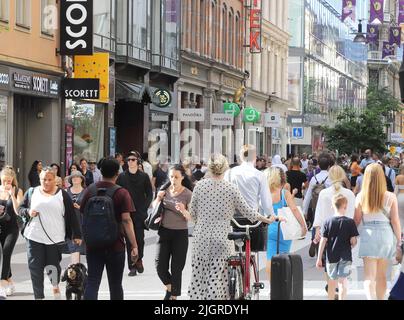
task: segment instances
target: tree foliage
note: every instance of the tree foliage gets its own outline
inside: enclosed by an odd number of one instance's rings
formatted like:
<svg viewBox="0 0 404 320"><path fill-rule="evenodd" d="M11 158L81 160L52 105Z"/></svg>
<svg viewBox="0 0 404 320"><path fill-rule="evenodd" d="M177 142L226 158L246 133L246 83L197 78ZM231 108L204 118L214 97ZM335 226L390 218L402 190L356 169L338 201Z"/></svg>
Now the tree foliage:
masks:
<svg viewBox="0 0 404 320"><path fill-rule="evenodd" d="M402 110L400 103L386 88L380 89L373 86L368 88L367 97L367 107L359 114L352 108L345 108L337 118L337 122L334 128L325 127L327 147L332 150L337 150L341 153L346 153L350 154L360 152L368 148L378 152L382 152L386 151L386 144L387 138L385 130L389 123L389 119L394 113Z"/></svg>

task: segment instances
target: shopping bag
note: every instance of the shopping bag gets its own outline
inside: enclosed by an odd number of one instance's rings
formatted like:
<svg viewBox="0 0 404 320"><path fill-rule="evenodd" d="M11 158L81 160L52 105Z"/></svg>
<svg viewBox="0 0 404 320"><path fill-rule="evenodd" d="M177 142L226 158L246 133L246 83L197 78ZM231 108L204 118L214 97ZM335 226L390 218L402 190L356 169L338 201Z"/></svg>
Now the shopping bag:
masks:
<svg viewBox="0 0 404 320"><path fill-rule="evenodd" d="M285 240L295 240L300 239L302 238L301 229L302 231L301 226L299 222L296 218L292 211L289 207L284 207L279 209L278 210L278 216L284 217L287 220L282 222L281 221L280 225L282 232L284 241ZM300 214L303 220L304 222L305 220L304 215L301 208L297 207ZM307 233L307 227L305 224L306 231Z"/></svg>

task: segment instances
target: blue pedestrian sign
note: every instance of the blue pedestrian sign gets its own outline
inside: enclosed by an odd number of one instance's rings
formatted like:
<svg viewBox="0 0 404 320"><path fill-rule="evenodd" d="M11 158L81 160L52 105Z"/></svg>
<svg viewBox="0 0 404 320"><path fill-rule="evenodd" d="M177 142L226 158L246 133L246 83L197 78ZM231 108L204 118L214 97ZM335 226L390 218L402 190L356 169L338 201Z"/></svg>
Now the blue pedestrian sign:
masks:
<svg viewBox="0 0 404 320"><path fill-rule="evenodd" d="M292 138L295 139L303 139L304 135L304 128L302 127L293 127L292 130Z"/></svg>

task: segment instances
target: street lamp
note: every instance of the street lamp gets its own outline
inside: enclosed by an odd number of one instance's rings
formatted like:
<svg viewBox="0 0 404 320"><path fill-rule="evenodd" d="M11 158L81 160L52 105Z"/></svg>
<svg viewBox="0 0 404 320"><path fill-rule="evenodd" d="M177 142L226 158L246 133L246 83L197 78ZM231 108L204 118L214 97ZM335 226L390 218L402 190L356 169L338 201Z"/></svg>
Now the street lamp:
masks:
<svg viewBox="0 0 404 320"><path fill-rule="evenodd" d="M363 30L362 21L360 18L358 25L358 32L357 32L355 37L353 41L353 42L358 43L366 43L367 41L366 36L365 38L365 33L363 33Z"/></svg>
<svg viewBox="0 0 404 320"><path fill-rule="evenodd" d="M398 73L399 73L399 83L401 95L401 102L403 102L404 104L404 50L403 53L402 63Z"/></svg>

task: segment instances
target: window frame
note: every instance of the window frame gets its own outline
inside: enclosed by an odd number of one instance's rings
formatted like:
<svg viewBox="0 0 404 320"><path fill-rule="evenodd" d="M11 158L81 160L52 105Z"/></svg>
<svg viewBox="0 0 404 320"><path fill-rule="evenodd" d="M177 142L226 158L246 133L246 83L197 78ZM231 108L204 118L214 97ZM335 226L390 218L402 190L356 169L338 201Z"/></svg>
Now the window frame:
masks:
<svg viewBox="0 0 404 320"><path fill-rule="evenodd" d="M4 1L5 7L5 11L6 13L4 17L0 15L0 22L2 23L6 23L8 24L10 20L10 0L0 0L0 6L1 8L1 3L4 3L1 1Z"/></svg>
<svg viewBox="0 0 404 320"><path fill-rule="evenodd" d="M15 25L19 28L21 28L27 30L31 30L31 25L32 21L31 16L31 6L32 8L31 0L16 0L15 5ZM18 19L18 5L19 1L21 1L26 2L28 10L24 10L29 12L23 12L23 20L27 19L27 24L23 24L26 22L19 22Z"/></svg>
<svg viewBox="0 0 404 320"><path fill-rule="evenodd" d="M54 5L57 9L57 0L44 0L40 0L40 5L41 29L41 35L45 35L43 36L54 38L55 36L55 30L50 29L46 29L46 31L43 27L44 18L43 14L44 14L43 10L45 7L43 9L42 5L44 1L46 1L46 6L50 5ZM53 2L52 4L47 3L50 1L54 1Z"/></svg>

